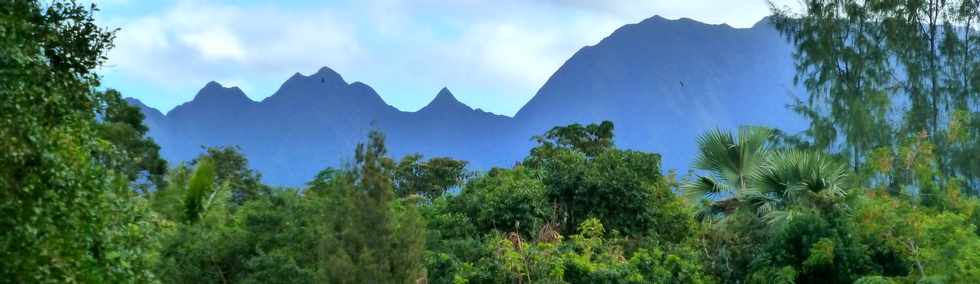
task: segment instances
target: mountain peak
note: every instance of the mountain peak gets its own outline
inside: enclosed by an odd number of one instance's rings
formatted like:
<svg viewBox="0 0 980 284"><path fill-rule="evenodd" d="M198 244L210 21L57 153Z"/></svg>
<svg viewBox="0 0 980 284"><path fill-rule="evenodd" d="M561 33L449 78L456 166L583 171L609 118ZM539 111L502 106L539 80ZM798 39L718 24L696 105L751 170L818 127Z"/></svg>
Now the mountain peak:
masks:
<svg viewBox="0 0 980 284"><path fill-rule="evenodd" d="M242 104L253 103L252 99L249 99L242 90L237 87L226 87L215 81L211 81L204 85L191 102L202 102L206 104L216 106L222 104Z"/></svg>
<svg viewBox="0 0 980 284"><path fill-rule="evenodd" d="M143 102L138 99L131 97L127 97L122 99L130 105L142 108L144 107L148 107Z"/></svg>
<svg viewBox="0 0 980 284"><path fill-rule="evenodd" d="M447 87L443 87L429 104L422 108L419 112L433 112L463 110L471 110L471 108L457 100Z"/></svg>
<svg viewBox="0 0 980 284"><path fill-rule="evenodd" d="M238 87L225 87L221 84L214 81L209 81L203 88L198 91L193 100L179 105L167 113L168 116L177 114L201 111L232 110L237 111L244 107L255 103Z"/></svg>
<svg viewBox="0 0 980 284"><path fill-rule="evenodd" d="M653 25L676 24L682 24L687 25L696 24L707 25L697 20L686 17L682 17L675 19L670 19L663 17L659 15L655 15L651 17L646 19L645 19L638 23L640 25Z"/></svg>
<svg viewBox="0 0 980 284"><path fill-rule="evenodd" d="M325 83L336 84L341 83L346 85L346 82L340 74L328 67L322 67L316 72L307 76L302 74L298 72L294 73L285 83L301 81L306 81L318 83Z"/></svg>
<svg viewBox="0 0 980 284"><path fill-rule="evenodd" d="M671 21L659 15L655 15L642 21L643 22L660 22Z"/></svg>
<svg viewBox="0 0 980 284"><path fill-rule="evenodd" d="M446 101L454 103L459 103L459 102L447 87L443 87L437 94L435 98L434 97L433 102L438 101Z"/></svg>
<svg viewBox="0 0 980 284"><path fill-rule="evenodd" d="M339 81L344 82L344 80L340 74L328 67L325 66L320 68L317 72L309 76L311 77L324 79L328 79L332 81Z"/></svg>
<svg viewBox="0 0 980 284"><path fill-rule="evenodd" d="M339 88L343 88L348 85L341 75L328 67L321 67L317 72L307 76L298 72L294 74L282 84L276 94L283 92L290 93L301 93L302 96L310 95L323 92L323 90L335 90Z"/></svg>
<svg viewBox="0 0 980 284"><path fill-rule="evenodd" d="M669 19L656 15L655 15L634 25L633 24L624 26L623 28L635 26L656 27L665 27L669 26L674 27L690 27L688 28L705 26L718 27L732 29L733 27L726 23L716 24L709 24L692 18L682 17L675 19ZM765 17L762 21L766 21Z"/></svg>
<svg viewBox="0 0 980 284"><path fill-rule="evenodd" d="M204 86L204 90L205 89L224 88L224 86L219 83L215 81L210 81Z"/></svg>
<svg viewBox="0 0 980 284"><path fill-rule="evenodd" d="M195 101L202 100L240 101L245 101L252 102L239 87L225 87L221 84L215 81L210 81L199 91L193 100Z"/></svg>

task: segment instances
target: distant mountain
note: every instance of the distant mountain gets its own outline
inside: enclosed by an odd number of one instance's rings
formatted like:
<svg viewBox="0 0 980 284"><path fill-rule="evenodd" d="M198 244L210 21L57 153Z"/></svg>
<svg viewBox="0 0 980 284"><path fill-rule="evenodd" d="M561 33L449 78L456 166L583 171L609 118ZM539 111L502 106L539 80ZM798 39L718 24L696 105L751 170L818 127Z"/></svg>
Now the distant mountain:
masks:
<svg viewBox="0 0 980 284"><path fill-rule="evenodd" d="M507 131L510 118L470 108L456 99L448 89L442 89L428 106L417 112L403 112L385 103L372 88L360 82L346 83L342 77L331 69L325 67L308 76L297 73L283 83L277 92L260 102L251 101L238 87L225 87L215 82L206 84L192 100L171 110L165 116L135 100L130 100L131 104L139 106L146 115L151 135L162 147L163 156L172 161L186 161L198 156L204 146L239 146L249 158L253 166L264 174L266 182L282 185L298 185L306 181L318 171L328 166L338 166L351 160L356 143L362 141L373 127L387 133L391 154L398 156L416 152L473 160L473 166L483 168L506 161L503 156L489 159L484 157L496 151L490 148L496 134ZM476 140L469 143L457 143L468 139ZM474 131L459 132L461 128Z"/></svg>
<svg viewBox="0 0 980 284"><path fill-rule="evenodd" d="M580 49L550 78L538 92L514 117L524 134L539 133L555 125L612 120L615 124L616 144L622 147L663 153L664 168L686 169L692 163L696 149L695 137L706 130L714 128L733 128L743 125L768 125L791 131L801 131L806 124L786 107L797 96L803 95L805 91L793 85L794 69L791 47L765 19L751 28L738 29L725 25L710 25L687 19L671 20L655 16L639 23L623 26L597 44Z"/></svg>
<svg viewBox="0 0 980 284"><path fill-rule="evenodd" d="M669 20L655 16L640 23L624 26L597 44L580 49L548 80L531 101L512 118L474 109L458 101L446 87L440 90L429 104L416 112L403 112L389 105L368 85L358 82L348 83L332 69L324 68L309 76L297 73L290 78L271 96L260 102L251 101L240 89L211 82L204 86L192 100L175 108L165 115L134 100L129 101L145 112L151 135L161 144L164 157L174 162L190 160L201 152L201 146L238 145L270 184L298 185L309 180L318 170L350 161L356 143L363 140L370 129L376 128L386 132L391 153L397 157L416 152L429 156L449 156L470 161L472 169L486 169L492 166L510 166L524 156L531 147L530 137L557 125L612 120L616 125L616 143L622 147L664 153L664 168L686 169L694 157L695 137L704 131L716 127L731 128L746 124L768 125L791 131L803 129L803 121L784 107L802 91L792 84L793 72L791 48L765 20L749 29L738 29L723 25L709 25L687 19Z"/></svg>

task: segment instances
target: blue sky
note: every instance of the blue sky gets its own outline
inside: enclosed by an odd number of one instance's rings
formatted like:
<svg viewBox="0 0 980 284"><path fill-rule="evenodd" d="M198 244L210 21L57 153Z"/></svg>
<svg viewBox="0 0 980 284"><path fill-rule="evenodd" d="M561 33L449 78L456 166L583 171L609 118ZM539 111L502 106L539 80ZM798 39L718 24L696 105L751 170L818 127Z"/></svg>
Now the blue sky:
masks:
<svg viewBox="0 0 980 284"><path fill-rule="evenodd" d="M228 86L240 86L252 100L260 100L270 95L293 73L311 74L324 65L334 69L349 82L360 81L372 86L388 103L402 110L413 111L423 107L444 86L452 90L458 99L472 107L512 116L566 59L583 46L595 44L620 26L658 15L672 19L685 17L713 24L725 23L737 27L749 27L769 13L766 0L557 0L553 1L513 0L443 0L231 1L189 1L95 0L100 8L97 18L103 26L119 28L115 48L108 54L109 60L102 70L104 86L114 88L164 112L191 99L204 84L213 80Z"/></svg>

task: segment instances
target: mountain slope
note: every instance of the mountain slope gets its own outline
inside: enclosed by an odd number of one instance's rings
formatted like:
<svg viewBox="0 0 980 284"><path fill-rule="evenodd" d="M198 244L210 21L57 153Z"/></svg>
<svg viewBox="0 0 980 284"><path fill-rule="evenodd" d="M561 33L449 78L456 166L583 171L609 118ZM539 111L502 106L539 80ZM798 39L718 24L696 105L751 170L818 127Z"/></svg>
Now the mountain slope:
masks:
<svg viewBox="0 0 980 284"><path fill-rule="evenodd" d="M539 133L553 126L576 122L585 123L607 119L616 123L616 143L623 147L664 153L665 168L685 169L694 158L697 135L711 128L731 128L748 124L773 126L792 131L802 130L803 121L785 107L803 92L793 85L794 72L790 47L765 20L748 29L738 29L725 25L709 25L687 19L669 20L656 16L638 23L622 27L596 45L582 48L559 69L514 117L524 133Z"/></svg>
<svg viewBox="0 0 980 284"><path fill-rule="evenodd" d="M252 101L237 88L208 83L193 100L178 107L163 116L143 106L152 135L162 146L163 155L173 162L189 160L201 152L201 146L238 145L251 160L254 167L265 174L267 182L280 185L300 185L326 166L339 166L351 160L354 147L372 128L386 132L390 151L396 157L416 152L429 156L449 156L470 161L472 169L486 169L492 166L509 166L524 156L532 145L529 138L557 125L612 120L616 125L616 143L622 147L664 153L664 168L686 169L694 157L696 136L712 127L731 128L747 124L766 125L793 131L803 129L804 123L784 106L803 93L792 84L793 72L791 48L766 21L746 29L699 23L690 19L669 20L655 16L640 23L624 26L595 45L582 48L557 70L530 101L512 118L474 109L458 101L449 89L443 87L428 105L416 112L403 112L389 105L369 86L359 82L347 83L339 74L325 67L310 75L294 74L271 96L260 102Z"/></svg>

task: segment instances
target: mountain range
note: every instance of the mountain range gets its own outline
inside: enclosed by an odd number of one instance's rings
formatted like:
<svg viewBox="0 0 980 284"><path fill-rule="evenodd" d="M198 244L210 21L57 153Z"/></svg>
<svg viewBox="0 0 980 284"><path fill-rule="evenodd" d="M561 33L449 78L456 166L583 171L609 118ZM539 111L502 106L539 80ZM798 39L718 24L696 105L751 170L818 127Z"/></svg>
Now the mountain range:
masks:
<svg viewBox="0 0 980 284"><path fill-rule="evenodd" d="M510 166L526 155L533 144L530 138L558 125L614 121L617 146L624 148L662 153L664 169L686 170L695 157L696 136L711 128L733 128L743 125L764 125L794 132L805 128L805 122L785 106L805 92L793 83L794 73L792 48L765 19L750 28L734 28L727 25L710 25L687 19L670 20L655 16L638 23L623 26L595 45L583 47L566 61L513 117L498 115L470 107L458 101L448 88L441 89L429 104L415 112L405 112L389 105L369 85L359 82L348 83L341 75L325 67L310 75L293 74L274 94L259 102L252 101L238 87L227 87L214 82L207 83L193 99L164 114L133 99L128 102L143 109L152 136L161 146L162 155L173 163L192 159L202 152L202 146L239 146L248 157L252 166L264 174L264 181L271 184L293 186L305 183L318 171L329 166L341 166L352 159L354 146L373 128L385 132L392 157L418 152L428 157L448 156L469 161L471 170L483 170L495 166Z"/></svg>

